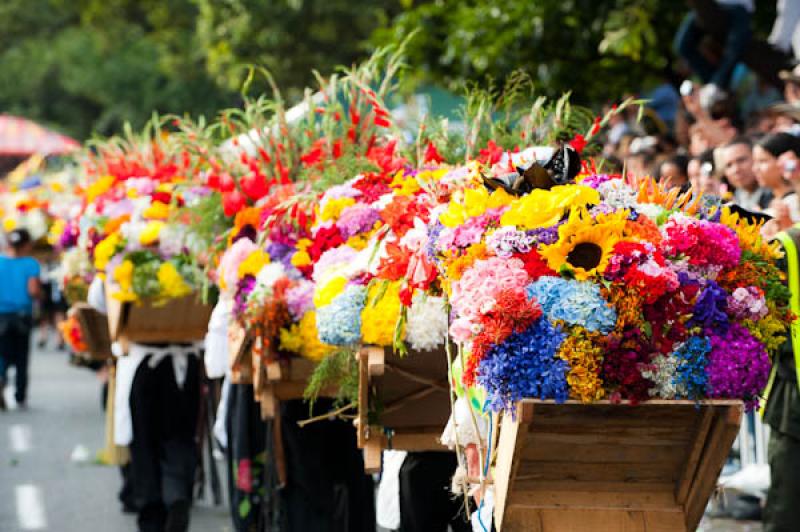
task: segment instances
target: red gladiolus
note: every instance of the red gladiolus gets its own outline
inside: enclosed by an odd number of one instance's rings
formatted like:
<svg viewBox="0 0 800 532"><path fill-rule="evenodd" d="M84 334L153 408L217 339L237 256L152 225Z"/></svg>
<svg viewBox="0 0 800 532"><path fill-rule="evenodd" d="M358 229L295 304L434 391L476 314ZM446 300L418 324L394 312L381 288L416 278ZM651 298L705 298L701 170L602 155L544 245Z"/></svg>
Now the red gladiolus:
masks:
<svg viewBox="0 0 800 532"><path fill-rule="evenodd" d="M256 201L267 195L269 189L263 176L256 173L252 173L243 177L240 182L243 191L251 200Z"/></svg>
<svg viewBox="0 0 800 532"><path fill-rule="evenodd" d="M579 153L581 153L587 144L587 142L583 135L578 134L568 143Z"/></svg>
<svg viewBox="0 0 800 532"><path fill-rule="evenodd" d="M436 164L443 162L443 157L441 156L433 142L429 141L425 151L424 158L424 162L428 163L428 162Z"/></svg>
<svg viewBox="0 0 800 532"><path fill-rule="evenodd" d="M235 189L235 184L234 180L231 175L227 173L220 174L220 185L219 190L223 192L229 192Z"/></svg>
<svg viewBox="0 0 800 532"><path fill-rule="evenodd" d="M246 201L243 195L239 191L234 189L234 190L224 193L222 199L224 214L229 217L234 215L243 208L245 207Z"/></svg>
<svg viewBox="0 0 800 532"><path fill-rule="evenodd" d="M498 146L493 140L489 140L486 148L479 151L478 161L489 165L493 165L498 162L499 162L502 157L503 153L502 147Z"/></svg>

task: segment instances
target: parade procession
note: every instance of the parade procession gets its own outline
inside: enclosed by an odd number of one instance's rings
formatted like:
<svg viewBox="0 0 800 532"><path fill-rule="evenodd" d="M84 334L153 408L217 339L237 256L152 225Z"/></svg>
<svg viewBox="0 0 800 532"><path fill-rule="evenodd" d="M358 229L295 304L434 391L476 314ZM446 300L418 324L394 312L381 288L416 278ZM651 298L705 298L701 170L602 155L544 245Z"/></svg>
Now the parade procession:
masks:
<svg viewBox="0 0 800 532"><path fill-rule="evenodd" d="M103 532L791 532L800 530L800 69L790 60L800 47L800 3L769 3L776 20L768 41L753 0L689 2L663 9L676 26L658 30L658 0L642 8L642 54L656 52L656 32L671 34L683 78L666 68L638 81L620 74L606 88L590 87L594 68L616 69L616 63L581 66L569 51L552 70L523 63L446 91L419 82L443 65L443 56L429 64L437 32L477 32L457 2L403 3L393 20L397 39L338 64L304 64L301 88L275 62L239 68L233 97L209 113L195 113L191 97L140 110L118 107L119 127L94 121L89 135L57 126L58 109L32 111L46 126L13 114L24 115L23 95L0 89L0 529ZM280 49L276 32L256 33L257 17L287 9L309 14L317 2L252 10L250 20L198 1L198 33L252 22L248 29ZM615 16L631 16L632 2L616 1L592 54L631 55L632 42L609 44ZM479 2L499 26L507 19L491 2ZM564 32L578 2L564 2ZM137 8L160 25L156 5ZM501 61L488 47L479 49L485 60ZM531 2L544 14L551 2ZM0 53L0 71L13 63ZM708 53L703 34L718 45Z"/></svg>

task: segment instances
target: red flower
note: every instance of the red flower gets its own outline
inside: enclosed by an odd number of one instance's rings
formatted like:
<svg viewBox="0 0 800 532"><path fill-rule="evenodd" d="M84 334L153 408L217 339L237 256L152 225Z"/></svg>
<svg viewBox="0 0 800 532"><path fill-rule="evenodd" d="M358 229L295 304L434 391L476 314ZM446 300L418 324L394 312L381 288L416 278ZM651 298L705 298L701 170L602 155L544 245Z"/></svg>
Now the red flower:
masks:
<svg viewBox="0 0 800 532"><path fill-rule="evenodd" d="M493 140L489 140L486 148L479 151L479 156L476 160L489 165L493 165L499 161L502 157L503 153L502 147L498 146Z"/></svg>
<svg viewBox="0 0 800 532"><path fill-rule="evenodd" d="M582 134L578 134L568 143L579 153L581 153L587 144L587 142Z"/></svg>
<svg viewBox="0 0 800 532"><path fill-rule="evenodd" d="M433 142L429 141L427 145L423 159L426 164L430 162L436 164L443 162L443 157L441 156Z"/></svg>
<svg viewBox="0 0 800 532"><path fill-rule="evenodd" d="M234 215L243 208L245 207L246 203L244 196L239 191L234 189L232 191L224 193L222 199L224 214L229 217Z"/></svg>
<svg viewBox="0 0 800 532"><path fill-rule="evenodd" d="M269 191L269 187L263 175L259 173L254 172L245 176L240 180L240 184L243 191L251 200L256 201L267 195Z"/></svg>
<svg viewBox="0 0 800 532"><path fill-rule="evenodd" d="M387 257L382 258L378 268L377 275L378 278L394 281L404 278L409 268L410 257L408 251L395 243L387 243L386 248Z"/></svg>
<svg viewBox="0 0 800 532"><path fill-rule="evenodd" d="M531 278L531 282L532 282L543 276L557 276L558 274L548 266L545 260L541 256L537 250L532 250L526 253L515 255L523 261L525 270Z"/></svg>

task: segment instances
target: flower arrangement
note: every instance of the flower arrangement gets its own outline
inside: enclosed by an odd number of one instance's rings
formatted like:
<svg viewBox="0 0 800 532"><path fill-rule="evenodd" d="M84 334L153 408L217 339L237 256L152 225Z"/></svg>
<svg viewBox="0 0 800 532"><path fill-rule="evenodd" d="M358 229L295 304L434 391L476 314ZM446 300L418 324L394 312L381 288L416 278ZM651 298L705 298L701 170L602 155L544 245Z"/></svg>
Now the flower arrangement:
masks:
<svg viewBox="0 0 800 532"><path fill-rule="evenodd" d="M725 208L707 211L689 196L671 194L649 179L632 180L586 172L569 182L506 197L500 187L490 192L489 180L506 172L495 165L457 191L428 228L439 271L454 311L449 333L462 347L465 355L464 384L485 387L492 409L510 409L521 397L588 402L604 398L613 400L740 398L753 408L768 377L770 362L768 352L784 341L787 322L787 293L774 261L780 255L774 245L766 245L757 232Z"/></svg>

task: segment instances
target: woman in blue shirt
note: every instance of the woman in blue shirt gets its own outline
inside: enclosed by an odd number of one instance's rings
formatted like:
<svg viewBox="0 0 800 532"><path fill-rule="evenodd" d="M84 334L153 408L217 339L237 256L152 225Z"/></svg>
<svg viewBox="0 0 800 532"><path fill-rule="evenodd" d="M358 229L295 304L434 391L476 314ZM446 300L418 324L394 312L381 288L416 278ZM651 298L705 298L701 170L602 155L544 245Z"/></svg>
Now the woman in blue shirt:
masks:
<svg viewBox="0 0 800 532"><path fill-rule="evenodd" d="M29 346L32 327L33 305L34 299L40 296L40 267L37 261L30 256L32 245L31 237L27 230L19 229L9 233L7 238L9 246L7 254L0 256L0 411L6 408L3 392L6 382L7 370L10 365L16 368L15 385L15 399L19 407L25 407L28 380Z"/></svg>

